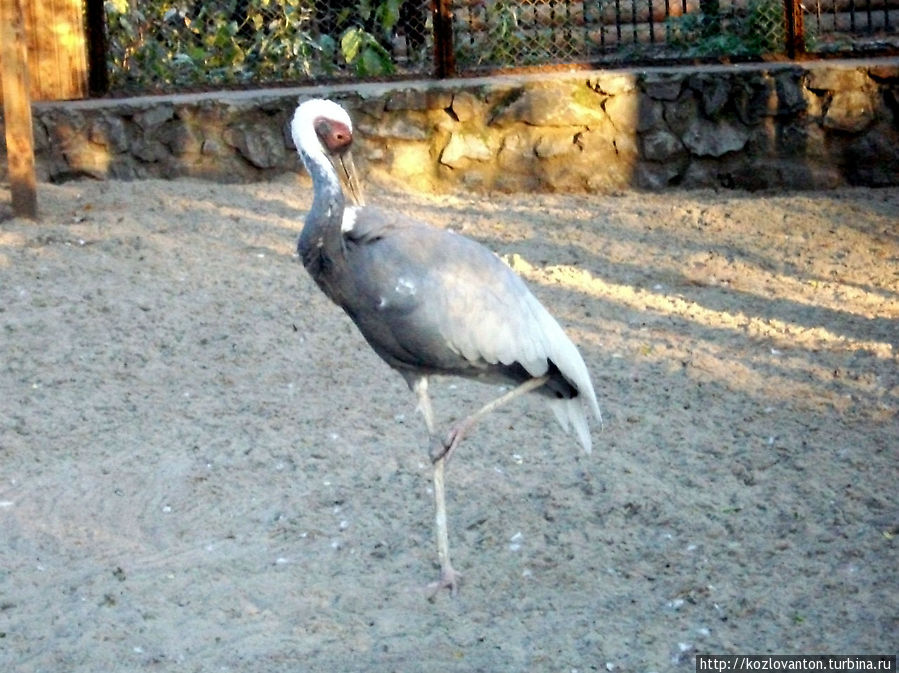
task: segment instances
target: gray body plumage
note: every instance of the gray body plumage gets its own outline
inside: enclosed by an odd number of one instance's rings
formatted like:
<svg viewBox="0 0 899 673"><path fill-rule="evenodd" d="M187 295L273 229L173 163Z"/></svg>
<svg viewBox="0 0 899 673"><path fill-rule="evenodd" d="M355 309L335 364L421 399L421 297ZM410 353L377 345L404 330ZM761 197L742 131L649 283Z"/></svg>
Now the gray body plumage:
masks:
<svg viewBox="0 0 899 673"><path fill-rule="evenodd" d="M525 339L517 338L519 348L507 344L517 335L530 333L528 322L533 321L530 294L523 282L496 255L469 239L369 207L357 211L353 229L342 232L344 262L321 259L325 249L299 251L315 279L322 279L323 289L339 284L339 302L377 353L410 381L421 375L440 374L519 382L546 373L547 362L535 345L527 358ZM565 397L572 397L577 391L557 373L551 381L553 389Z"/></svg>

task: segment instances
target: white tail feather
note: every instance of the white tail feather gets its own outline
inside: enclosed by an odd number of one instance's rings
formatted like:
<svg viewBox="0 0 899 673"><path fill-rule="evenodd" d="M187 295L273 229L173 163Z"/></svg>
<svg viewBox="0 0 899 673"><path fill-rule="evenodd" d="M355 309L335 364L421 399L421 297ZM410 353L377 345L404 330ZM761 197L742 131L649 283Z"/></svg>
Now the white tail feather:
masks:
<svg viewBox="0 0 899 673"><path fill-rule="evenodd" d="M539 326L543 339L545 357L552 361L563 375L576 387L578 394L576 398L566 399L550 400L550 405L558 421L566 431L572 426L585 452L590 453L592 444L587 416L591 411L602 427L602 417L586 364L577 348L564 332L559 324L534 297L529 295L529 307Z"/></svg>
<svg viewBox="0 0 899 673"><path fill-rule="evenodd" d="M567 400L556 399L547 401L556 418L562 428L566 432L570 432L570 425L566 405Z"/></svg>
<svg viewBox="0 0 899 673"><path fill-rule="evenodd" d="M548 400L549 405L562 428L567 432L573 427L575 433L585 452L589 454L592 450L592 440L584 401L579 398L561 399Z"/></svg>

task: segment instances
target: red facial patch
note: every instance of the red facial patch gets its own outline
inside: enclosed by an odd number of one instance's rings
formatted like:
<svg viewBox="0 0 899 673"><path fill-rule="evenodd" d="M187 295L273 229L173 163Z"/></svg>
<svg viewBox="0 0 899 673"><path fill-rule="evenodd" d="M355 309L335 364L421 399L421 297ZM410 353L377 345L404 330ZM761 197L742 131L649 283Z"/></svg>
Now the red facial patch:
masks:
<svg viewBox="0 0 899 673"><path fill-rule="evenodd" d="M341 122L323 117L320 117L314 121L314 127L317 135L325 148L329 153L340 153L345 150L351 145L353 138L352 133L349 127Z"/></svg>

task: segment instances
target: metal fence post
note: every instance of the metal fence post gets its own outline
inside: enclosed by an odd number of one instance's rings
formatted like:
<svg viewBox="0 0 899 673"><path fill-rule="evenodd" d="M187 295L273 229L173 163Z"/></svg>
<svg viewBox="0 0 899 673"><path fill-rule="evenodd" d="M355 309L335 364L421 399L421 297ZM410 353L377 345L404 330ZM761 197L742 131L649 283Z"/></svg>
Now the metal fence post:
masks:
<svg viewBox="0 0 899 673"><path fill-rule="evenodd" d="M784 0L784 6L786 34L786 51L789 58L793 59L805 53L804 26L804 21L803 10L801 0Z"/></svg>
<svg viewBox="0 0 899 673"><path fill-rule="evenodd" d="M96 96L101 96L107 93L109 88L109 83L106 59L108 47L106 33L106 14L103 0L86 0L85 7L85 23L87 30L88 54L88 88L91 95Z"/></svg>
<svg viewBox="0 0 899 673"><path fill-rule="evenodd" d="M439 78L452 77L455 73L455 60L453 42L453 17L451 5L452 0L431 0L434 35L435 61L435 76Z"/></svg>

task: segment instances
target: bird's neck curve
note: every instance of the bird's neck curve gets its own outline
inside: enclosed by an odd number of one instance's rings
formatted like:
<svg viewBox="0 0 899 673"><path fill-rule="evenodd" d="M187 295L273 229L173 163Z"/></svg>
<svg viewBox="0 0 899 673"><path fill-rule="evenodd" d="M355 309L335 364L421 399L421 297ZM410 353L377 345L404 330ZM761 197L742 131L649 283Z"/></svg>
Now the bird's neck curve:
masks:
<svg viewBox="0 0 899 673"><path fill-rule="evenodd" d="M341 240L342 236L341 227L345 205L345 198L336 171L320 146L311 150L304 147L298 148L301 158L312 179L314 192L313 201L298 242L298 252L307 268L313 257L325 254L332 258L342 250Z"/></svg>

